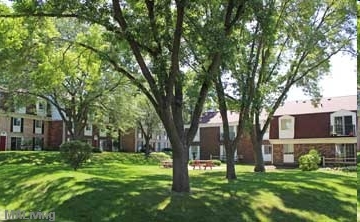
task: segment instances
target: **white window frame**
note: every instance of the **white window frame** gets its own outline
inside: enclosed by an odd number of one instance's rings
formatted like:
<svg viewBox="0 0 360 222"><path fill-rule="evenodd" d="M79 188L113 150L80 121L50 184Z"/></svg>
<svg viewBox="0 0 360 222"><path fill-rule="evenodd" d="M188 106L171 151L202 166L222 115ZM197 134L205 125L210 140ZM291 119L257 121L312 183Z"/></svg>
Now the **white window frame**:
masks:
<svg viewBox="0 0 360 222"><path fill-rule="evenodd" d="M43 101L37 101L36 106L36 111L38 112L36 112L38 116L46 116L46 103Z"/></svg>
<svg viewBox="0 0 360 222"><path fill-rule="evenodd" d="M220 145L220 157L219 159L223 161L227 160L226 159L226 150L224 145ZM238 160L237 149L235 149L234 157L234 161L237 161Z"/></svg>
<svg viewBox="0 0 360 222"><path fill-rule="evenodd" d="M21 119L23 118L17 117L13 117L13 120L11 124L12 124L12 132L21 132L21 121L22 123ZM20 124L15 124L15 123L19 123Z"/></svg>
<svg viewBox="0 0 360 222"><path fill-rule="evenodd" d="M283 153L284 163L293 163L294 161L294 144L283 144ZM291 151L285 152L286 148L286 147L292 149L288 149Z"/></svg>
<svg viewBox="0 0 360 222"><path fill-rule="evenodd" d="M189 159L192 160L193 160L193 152L197 153L196 154L196 155L195 159L198 160L200 159L200 146L196 145L192 146L190 146L189 149Z"/></svg>
<svg viewBox="0 0 360 222"><path fill-rule="evenodd" d="M43 121L41 120L35 120L35 124L34 122L35 126L35 134L42 134L43 129L42 131ZM41 126L38 126L38 122L40 125Z"/></svg>
<svg viewBox="0 0 360 222"><path fill-rule="evenodd" d="M333 128L331 134L333 135L337 135L337 134L335 130L335 118L338 117L342 117L342 122L343 132L345 132L344 117L347 116L351 116L352 118L352 123L355 127L355 132L353 132L354 137L356 134L357 122L356 117L356 113L351 111L345 110L340 110L331 114L330 115L330 125L334 127ZM339 134L342 135L346 135L344 134Z"/></svg>
<svg viewBox="0 0 360 222"><path fill-rule="evenodd" d="M24 140L24 139L23 137L15 136L11 136L10 139L10 149L13 150L19 150L23 149L21 148L23 144ZM14 149L12 146L12 138L15 138L16 140L16 146ZM20 140L20 144L18 143L19 141L17 140ZM19 146L19 147L17 146L18 144Z"/></svg>
<svg viewBox="0 0 360 222"><path fill-rule="evenodd" d="M230 139L234 139L237 133L237 125L229 125L229 133ZM223 137L224 133L223 126L220 126L220 140L223 140L224 139L224 135Z"/></svg>
<svg viewBox="0 0 360 222"><path fill-rule="evenodd" d="M335 144L335 154L336 158L356 158L356 146L353 144ZM354 149L351 151L354 155L352 156L347 156L347 149Z"/></svg>
<svg viewBox="0 0 360 222"><path fill-rule="evenodd" d="M93 132L93 128L92 124L89 123L85 126L84 131L84 136L92 136Z"/></svg>
<svg viewBox="0 0 360 222"><path fill-rule="evenodd" d="M287 115L283 116L281 116L278 121L279 129L279 139L284 138L294 138L295 130L295 117ZM284 120L287 121L287 126L284 130L282 124Z"/></svg>

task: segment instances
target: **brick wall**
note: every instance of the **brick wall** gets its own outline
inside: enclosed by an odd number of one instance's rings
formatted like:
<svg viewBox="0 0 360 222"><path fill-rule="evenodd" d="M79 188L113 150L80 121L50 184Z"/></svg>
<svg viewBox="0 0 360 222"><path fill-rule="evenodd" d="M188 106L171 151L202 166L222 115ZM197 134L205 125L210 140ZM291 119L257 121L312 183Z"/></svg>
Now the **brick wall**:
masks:
<svg viewBox="0 0 360 222"><path fill-rule="evenodd" d="M314 148L319 151L319 152L321 156L330 157L334 157L335 155L335 144L294 144L294 161L297 162L300 156L308 153L310 149ZM273 154L274 164L283 164L283 145L281 144L274 144L273 147Z"/></svg>
<svg viewBox="0 0 360 222"><path fill-rule="evenodd" d="M220 132L220 128L218 127L203 127L205 128L200 128L200 159L210 159L210 155L217 156L221 155L220 154L220 144L219 140Z"/></svg>
<svg viewBox="0 0 360 222"><path fill-rule="evenodd" d="M253 146L251 140L250 135L244 135L240 140L240 141L237 148L238 152L238 155L242 155L243 158L239 161L241 162L248 163L254 163L254 155Z"/></svg>
<svg viewBox="0 0 360 222"><path fill-rule="evenodd" d="M60 121L51 121L47 123L49 124L45 124L45 131L48 131L47 140L48 140L47 147L51 149L56 149L62 144L63 136L63 123L60 119Z"/></svg>
<svg viewBox="0 0 360 222"><path fill-rule="evenodd" d="M127 133L122 135L121 140L122 146L123 151L128 152L135 152L135 145L136 147L135 140L135 130L131 130L131 131Z"/></svg>

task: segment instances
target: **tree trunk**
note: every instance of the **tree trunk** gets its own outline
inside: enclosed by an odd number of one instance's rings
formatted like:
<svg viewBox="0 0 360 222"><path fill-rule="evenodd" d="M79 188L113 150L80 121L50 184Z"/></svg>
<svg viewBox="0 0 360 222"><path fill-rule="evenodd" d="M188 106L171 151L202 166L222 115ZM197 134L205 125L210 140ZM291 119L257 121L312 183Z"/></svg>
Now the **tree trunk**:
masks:
<svg viewBox="0 0 360 222"><path fill-rule="evenodd" d="M232 143L225 143L226 157L226 161L227 165L226 169L226 177L228 180L232 180L237 179L235 169L235 165L234 156L236 147L234 147L233 148Z"/></svg>
<svg viewBox="0 0 360 222"><path fill-rule="evenodd" d="M257 132L253 133L252 132L251 136L254 152L254 157L255 163L254 172L265 172L265 167L262 152L262 136L257 136L261 134L262 133Z"/></svg>
<svg viewBox="0 0 360 222"><path fill-rule="evenodd" d="M177 192L190 192L189 178L188 171L188 149L189 148L184 145L180 145L180 146L176 144L173 148L173 178L172 191Z"/></svg>
<svg viewBox="0 0 360 222"><path fill-rule="evenodd" d="M145 136L145 157L148 158L150 154L150 142L149 144L150 140L150 137L149 136Z"/></svg>

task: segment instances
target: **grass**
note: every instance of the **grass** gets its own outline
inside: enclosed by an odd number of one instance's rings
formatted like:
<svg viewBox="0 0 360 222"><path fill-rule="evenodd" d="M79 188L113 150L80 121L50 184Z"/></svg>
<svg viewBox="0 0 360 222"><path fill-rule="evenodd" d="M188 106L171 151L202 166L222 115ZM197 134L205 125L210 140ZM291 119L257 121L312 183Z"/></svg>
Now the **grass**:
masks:
<svg viewBox="0 0 360 222"><path fill-rule="evenodd" d="M192 190L190 194L177 194L170 191L172 180L172 170L161 168L152 161L143 160L141 156L119 153L104 153L95 155L92 162L76 172L61 164L58 159L56 153L46 152L5 152L0 154L0 209L20 209L28 211L56 211L56 221L195 221L308 221L356 221L356 192L357 182L356 173L329 171L304 172L297 170L275 170L264 173L252 173L252 166L236 165L238 179L230 182L224 179L225 170L189 170ZM134 160L137 164L129 163Z"/></svg>
<svg viewBox="0 0 360 222"><path fill-rule="evenodd" d="M360 191L360 185L358 182L357 184L357 221L360 221L360 195L359 197ZM357 155L357 178L360 178L360 152L358 152Z"/></svg>

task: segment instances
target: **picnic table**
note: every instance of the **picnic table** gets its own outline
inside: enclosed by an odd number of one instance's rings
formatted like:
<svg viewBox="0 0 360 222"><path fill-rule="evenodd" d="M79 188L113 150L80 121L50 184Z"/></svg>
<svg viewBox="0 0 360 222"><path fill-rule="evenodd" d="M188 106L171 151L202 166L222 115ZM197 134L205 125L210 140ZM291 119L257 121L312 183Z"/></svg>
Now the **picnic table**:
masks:
<svg viewBox="0 0 360 222"><path fill-rule="evenodd" d="M191 163L191 167L192 165L194 170L197 166L200 170L202 166L203 167L205 171L208 166L212 171L212 167L214 166L214 162L213 164L212 160L194 160L192 164Z"/></svg>
<svg viewBox="0 0 360 222"><path fill-rule="evenodd" d="M165 168L172 168L173 163L172 160L164 160L166 161L161 161L161 166Z"/></svg>

